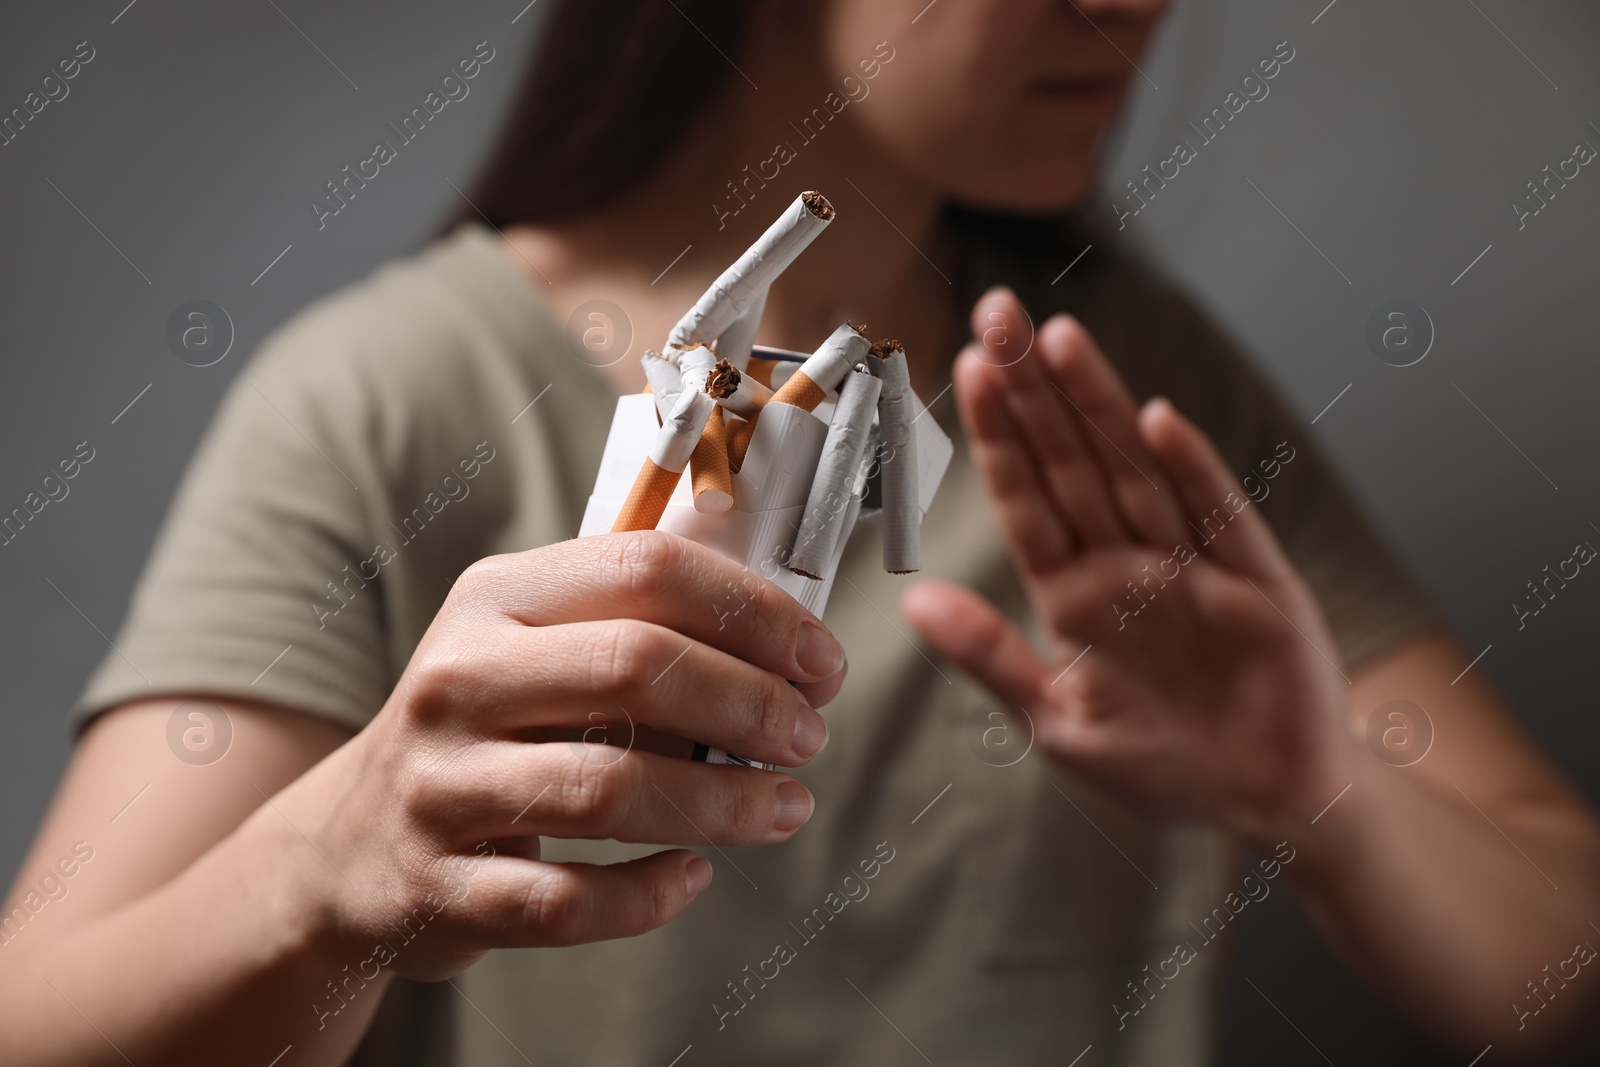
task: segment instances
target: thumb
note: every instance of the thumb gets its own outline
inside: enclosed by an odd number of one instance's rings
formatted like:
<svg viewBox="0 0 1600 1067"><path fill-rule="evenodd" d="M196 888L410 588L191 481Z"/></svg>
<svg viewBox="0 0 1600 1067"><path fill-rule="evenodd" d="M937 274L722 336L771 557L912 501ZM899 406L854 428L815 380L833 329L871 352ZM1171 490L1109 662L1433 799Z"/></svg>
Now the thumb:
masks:
<svg viewBox="0 0 1600 1067"><path fill-rule="evenodd" d="M1004 617L993 605L973 591L948 582L927 579L913 586L901 599L902 610L908 619L930 645L1013 706L1026 708L1034 704L1049 672L1017 627Z"/></svg>

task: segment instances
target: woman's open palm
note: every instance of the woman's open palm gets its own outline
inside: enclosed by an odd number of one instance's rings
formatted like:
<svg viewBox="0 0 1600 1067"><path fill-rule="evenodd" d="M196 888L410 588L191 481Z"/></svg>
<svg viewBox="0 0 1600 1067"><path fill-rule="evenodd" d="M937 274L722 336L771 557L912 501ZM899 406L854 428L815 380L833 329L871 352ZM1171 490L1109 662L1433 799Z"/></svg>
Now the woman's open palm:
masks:
<svg viewBox="0 0 1600 1067"><path fill-rule="evenodd" d="M1335 647L1314 600L1263 519L1206 437L1163 399L1139 407L1087 332L1067 315L1050 319L1033 339L1024 309L1008 291L993 290L972 313L976 341L957 360L953 379L974 462L981 471L1033 609L1054 647L1042 658L1011 622L971 590L931 580L908 591L903 608L927 640L1030 719L1042 748L1078 773L1151 815L1203 819L1262 840L1317 811L1346 781L1339 768L1353 746L1344 724L1348 682L1337 665Z"/></svg>

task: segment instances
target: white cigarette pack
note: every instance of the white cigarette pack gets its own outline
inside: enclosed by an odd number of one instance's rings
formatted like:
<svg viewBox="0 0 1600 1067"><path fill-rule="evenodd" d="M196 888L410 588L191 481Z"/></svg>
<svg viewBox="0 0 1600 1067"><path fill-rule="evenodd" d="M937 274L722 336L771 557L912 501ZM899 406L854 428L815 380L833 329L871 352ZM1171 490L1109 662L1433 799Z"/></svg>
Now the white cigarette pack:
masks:
<svg viewBox="0 0 1600 1067"><path fill-rule="evenodd" d="M694 509L690 473L684 472L657 528L679 534L737 560L784 589L814 614L822 616L846 542L858 521L875 521L879 509L862 506L867 479L861 478L845 507L843 532L820 581L788 570L789 554L802 521L836 397L832 391L814 413L786 404L768 404L759 417L741 469L732 476L734 504L729 512L707 513ZM642 393L619 397L597 478L580 527L579 537L609 533L660 427L653 396ZM932 418L923 418L924 404L913 395L919 505L925 516L953 455L953 444ZM774 388L805 359L805 355L757 347L755 356L781 361L773 376Z"/></svg>

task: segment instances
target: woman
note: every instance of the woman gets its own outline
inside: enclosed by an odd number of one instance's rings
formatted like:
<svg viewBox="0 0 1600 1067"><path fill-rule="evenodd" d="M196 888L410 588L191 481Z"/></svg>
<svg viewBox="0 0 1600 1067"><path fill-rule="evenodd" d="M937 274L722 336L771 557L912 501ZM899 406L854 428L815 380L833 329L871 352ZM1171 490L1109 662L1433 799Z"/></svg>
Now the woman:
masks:
<svg viewBox="0 0 1600 1067"><path fill-rule="evenodd" d="M1533 1055L1576 1041L1596 995L1580 983L1532 999L1542 966L1574 959L1600 895L1600 840L1592 817L1517 730L1462 657L1294 420L1198 313L1102 243L1063 274L1088 241L1065 215L1087 195L1097 150L1163 6L1156 0L769 3L554 0L527 88L461 225L416 257L309 311L277 335L232 392L185 483L121 635L75 712L83 736L13 896L72 867L71 893L12 922L0 961L0 1060L33 1063L699 1063L1064 1062L1092 1043L1097 1063L1199 1063L1207 1059L1229 920L1281 877L1402 1014L1461 1050ZM773 288L758 340L805 349L846 318L900 335L913 359L932 414L963 441L924 532L924 583L883 575L869 535L849 547L825 628L774 588L700 547L656 533L571 541L618 392L641 388L636 361L570 348L562 323L600 321L654 345L717 272L802 188L829 192L843 216ZM558 740L629 723L799 769L772 773ZM1428 758L1402 770L1377 760L1361 739L1373 709L1398 698L1429 708L1439 732ZM890 619L900 594L925 653ZM1027 754L996 758L995 729Z"/></svg>

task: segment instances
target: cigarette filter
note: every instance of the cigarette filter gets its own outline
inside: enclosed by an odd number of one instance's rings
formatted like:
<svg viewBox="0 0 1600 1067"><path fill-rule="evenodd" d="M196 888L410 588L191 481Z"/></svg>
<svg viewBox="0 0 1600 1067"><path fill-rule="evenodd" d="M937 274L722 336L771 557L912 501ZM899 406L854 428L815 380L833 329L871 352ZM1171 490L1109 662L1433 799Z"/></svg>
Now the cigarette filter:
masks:
<svg viewBox="0 0 1600 1067"><path fill-rule="evenodd" d="M877 403L881 444L880 481L882 500L882 550L884 570L897 574L912 573L920 569L920 529L921 515L916 439L912 425L913 418L908 360L900 342L887 338L874 343L866 361L869 372L883 384Z"/></svg>
<svg viewBox="0 0 1600 1067"><path fill-rule="evenodd" d="M827 390L837 385L857 362L867 354L871 345L857 328L843 323L773 394L768 403L782 403L812 411L825 399ZM729 442L729 456L732 467L736 470L742 466L757 419L753 416L732 431Z"/></svg>
<svg viewBox="0 0 1600 1067"><path fill-rule="evenodd" d="M691 457L695 510L712 513L729 511L733 504L732 482L727 450L727 436L722 409L714 406L706 422L704 429Z"/></svg>
<svg viewBox="0 0 1600 1067"><path fill-rule="evenodd" d="M683 471L696 448L715 404L705 392L684 390L674 408L657 432L647 456L612 527L614 533L656 528Z"/></svg>
<svg viewBox="0 0 1600 1067"><path fill-rule="evenodd" d="M778 365L778 361L772 359L753 356L748 365L740 372L766 387L771 388L773 371Z"/></svg>
<svg viewBox="0 0 1600 1067"><path fill-rule="evenodd" d="M861 464L882 385L878 378L865 372L848 372L839 390L839 400L829 428L788 565L791 570L808 578L820 580L827 571L844 526L857 474Z"/></svg>
<svg viewBox="0 0 1600 1067"><path fill-rule="evenodd" d="M834 210L828 199L818 192L809 191L800 194L758 240L720 276L672 330L669 341L679 345L715 340L763 296L772 283L834 217Z"/></svg>

